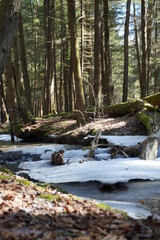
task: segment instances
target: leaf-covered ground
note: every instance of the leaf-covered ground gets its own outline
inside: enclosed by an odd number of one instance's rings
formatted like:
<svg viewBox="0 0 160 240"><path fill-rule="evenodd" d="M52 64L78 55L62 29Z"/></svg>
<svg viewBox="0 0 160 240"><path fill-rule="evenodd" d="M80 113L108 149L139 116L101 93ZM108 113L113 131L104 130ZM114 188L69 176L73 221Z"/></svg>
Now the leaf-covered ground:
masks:
<svg viewBox="0 0 160 240"><path fill-rule="evenodd" d="M89 134L94 136L98 129L102 129L102 134L109 135L146 135L147 131L143 124L139 122L135 116L129 116L114 118L101 118L93 120L88 121L84 126L79 126L76 124L76 120L72 119L66 119L62 117L54 117L50 116L49 118L45 119L41 118L32 123L22 126L21 130L18 135L18 137L23 139L28 142L52 142L61 143L76 144L87 145L91 142L84 141L84 137Z"/></svg>
<svg viewBox="0 0 160 240"><path fill-rule="evenodd" d="M77 199L71 195L64 194L56 189L52 189L48 187L41 187L22 178L6 173L0 173L0 239L9 240L30 240L39 239L50 240L55 239L59 240L63 239L68 240L74 239L81 240L88 240L92 239L97 240L110 240L141 239L160 239L160 222L152 218L144 221L138 221L130 219L126 215L116 211L114 211L101 205L97 206L95 202Z"/></svg>

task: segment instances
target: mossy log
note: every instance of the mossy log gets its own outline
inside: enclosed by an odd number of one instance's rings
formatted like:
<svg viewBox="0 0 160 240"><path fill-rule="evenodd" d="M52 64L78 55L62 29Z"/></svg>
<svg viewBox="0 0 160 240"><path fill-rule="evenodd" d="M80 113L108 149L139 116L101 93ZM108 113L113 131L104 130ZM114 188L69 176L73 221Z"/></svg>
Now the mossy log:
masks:
<svg viewBox="0 0 160 240"><path fill-rule="evenodd" d="M159 108L160 108L160 93L157 93L144 98L145 99L139 99L131 102L127 102L104 107L104 114L108 117L118 117L123 116L134 113L138 112L146 108L149 110L155 110Z"/></svg>
<svg viewBox="0 0 160 240"><path fill-rule="evenodd" d="M158 106L159 109L160 107L160 93L155 93L157 94L153 94L144 98L143 100L144 100L154 106Z"/></svg>
<svg viewBox="0 0 160 240"><path fill-rule="evenodd" d="M133 113L135 113L143 109L144 107L144 101L142 100L138 100L131 102L127 102L119 104L118 104L107 106L104 107L104 114L108 117L118 117L127 115Z"/></svg>

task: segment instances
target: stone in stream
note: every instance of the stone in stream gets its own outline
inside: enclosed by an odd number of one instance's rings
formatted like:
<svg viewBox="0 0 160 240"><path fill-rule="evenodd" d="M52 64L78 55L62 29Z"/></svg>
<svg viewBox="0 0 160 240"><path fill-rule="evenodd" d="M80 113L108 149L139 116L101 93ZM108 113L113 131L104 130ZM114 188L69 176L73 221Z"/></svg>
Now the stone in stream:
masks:
<svg viewBox="0 0 160 240"><path fill-rule="evenodd" d="M158 138L154 137L150 137L146 139L142 144L142 151L139 157L141 158L139 159L150 160L155 160L157 158L158 152L159 142Z"/></svg>

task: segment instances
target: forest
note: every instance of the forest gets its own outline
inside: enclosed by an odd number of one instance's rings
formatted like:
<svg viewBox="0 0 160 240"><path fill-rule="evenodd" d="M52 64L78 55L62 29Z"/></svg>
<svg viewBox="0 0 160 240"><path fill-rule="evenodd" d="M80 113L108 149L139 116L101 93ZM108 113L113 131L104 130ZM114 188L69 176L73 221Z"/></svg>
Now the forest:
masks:
<svg viewBox="0 0 160 240"><path fill-rule="evenodd" d="M0 40L4 47L1 47L1 61L3 66L1 70L1 90L0 94L1 116L1 123L5 122L9 114L12 122L17 121L22 118L24 122L29 121L31 117L40 117L49 114L76 111L79 113L79 120L84 119L87 108L94 108L95 115L102 115L105 106L135 100L159 92L160 83L159 78L159 62L160 58L159 43L159 5L158 0L151 1L123 1L119 0L113 1L95 1L91 0L83 1L69 1L61 0L35 1L27 0L22 2L21 10L17 18L14 25L10 22L11 18L6 21L1 21L1 29L5 28L4 39ZM10 1L6 1L1 8L1 15L6 14L10 15L14 14L9 6ZM14 11L18 11L16 8L17 1L13 1L14 7ZM12 108L16 110L14 114L11 113ZM4 41L8 37L11 41ZM7 13L3 12L6 7Z"/></svg>
<svg viewBox="0 0 160 240"><path fill-rule="evenodd" d="M0 0L0 239L7 240L11 239L80 240L132 240L149 239L156 240L160 239L160 136L160 0L6 0Z"/></svg>

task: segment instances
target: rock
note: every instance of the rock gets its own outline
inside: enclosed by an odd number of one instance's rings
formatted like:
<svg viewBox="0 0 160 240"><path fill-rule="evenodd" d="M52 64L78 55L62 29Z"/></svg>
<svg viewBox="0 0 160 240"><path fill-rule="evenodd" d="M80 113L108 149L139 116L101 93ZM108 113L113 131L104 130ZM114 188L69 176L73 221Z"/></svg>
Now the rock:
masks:
<svg viewBox="0 0 160 240"><path fill-rule="evenodd" d="M154 137L150 137L146 139L142 144L142 151L139 157L141 158L139 159L150 160L155 160L157 158L158 152L159 141L158 138Z"/></svg>
<svg viewBox="0 0 160 240"><path fill-rule="evenodd" d="M64 165L65 164L63 158L64 150L59 150L59 152L55 152L51 154L51 165Z"/></svg>

